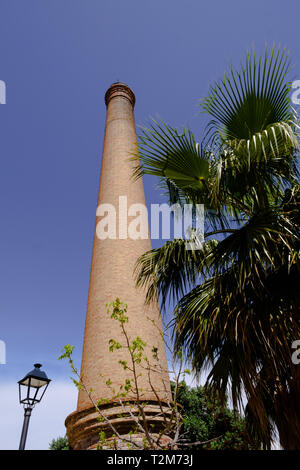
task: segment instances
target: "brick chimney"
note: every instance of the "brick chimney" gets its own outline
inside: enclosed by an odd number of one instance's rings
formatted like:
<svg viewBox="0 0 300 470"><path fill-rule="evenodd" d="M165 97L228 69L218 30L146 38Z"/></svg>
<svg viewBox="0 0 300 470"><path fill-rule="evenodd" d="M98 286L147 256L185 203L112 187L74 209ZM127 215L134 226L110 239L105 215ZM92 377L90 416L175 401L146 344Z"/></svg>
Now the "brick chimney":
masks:
<svg viewBox="0 0 300 470"><path fill-rule="evenodd" d="M133 276L134 264L139 256L151 249L150 239L130 239L124 232L119 236L119 196L126 196L128 209L133 204L145 204L145 199L142 178L135 182L132 178L133 163L130 159L131 155L136 149L137 142L133 110L135 103L135 96L131 89L125 84L119 82L114 84L106 91L105 98L107 111L98 204L111 204L115 207L117 216L116 239L99 239L95 230L82 358L81 375L86 386L93 389L93 396L95 400L104 398L109 400L108 404L103 405L103 411L112 421L122 435L126 435L135 426L129 415L122 418L118 417L123 410L113 402L111 389L105 384L109 378L116 389L130 376L130 372L122 368L117 361L130 359L125 348L109 353L109 339L115 339L125 344L118 323L107 314L106 303L114 301L117 297L128 305L129 320L126 327L131 339L138 336L147 343L146 350L148 357L152 357L151 352L152 346L157 348L162 373L152 373L151 381L161 401L165 402L170 399L170 386L164 342L157 329L161 327L161 319L158 305L145 306L145 292L136 288ZM97 445L99 431L104 430L107 436L111 436L111 431L107 425L96 420L98 415L84 390L80 390L78 396L77 410L66 418L67 433L71 446L75 449L92 449ZM140 369L142 375L139 379L139 385L143 391L143 401L147 401L149 420L158 412L158 399L151 389L146 371ZM101 217L96 216L96 227ZM129 224L132 217L128 217Z"/></svg>

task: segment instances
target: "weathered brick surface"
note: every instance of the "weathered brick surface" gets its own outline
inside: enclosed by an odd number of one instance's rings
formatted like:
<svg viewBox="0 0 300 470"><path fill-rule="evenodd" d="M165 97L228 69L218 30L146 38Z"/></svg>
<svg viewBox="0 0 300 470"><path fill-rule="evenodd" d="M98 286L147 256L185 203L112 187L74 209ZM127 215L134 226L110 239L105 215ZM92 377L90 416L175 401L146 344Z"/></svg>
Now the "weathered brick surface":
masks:
<svg viewBox="0 0 300 470"><path fill-rule="evenodd" d="M147 344L147 355L151 356L150 352L153 346L158 348L158 354L162 373L151 374L151 381L163 402L170 398L170 388L164 343L156 328L147 317L151 318L161 329L161 320L158 305L146 307L144 303L145 293L135 287L133 276L133 268L138 257L151 248L150 239L144 240L118 239L118 222L117 224L117 240L99 240L95 232L92 261L81 370L84 381L88 388L93 388L95 399L111 398L112 392L105 382L109 377L116 388L123 383L130 375L129 371L124 371L118 363L119 359L129 360L124 350L109 352L108 343L111 338L124 342L118 323L107 315L105 304L118 298L128 304L129 321L127 326L131 339L139 335ZM106 95L107 112L98 204L109 203L114 205L118 214L119 196L127 196L128 206L137 203L145 204L144 190L142 180L132 181L133 162L129 160L132 152L136 150L136 134L133 111L135 99L133 93L126 85L118 83L111 86ZM143 399L153 401L158 400L150 387L147 374L141 370L143 376L138 380L143 392ZM77 411L81 412L91 406L89 399L84 391L80 391L78 397ZM74 423L74 414L70 425L66 425L70 437ZM96 225L100 218L96 217Z"/></svg>

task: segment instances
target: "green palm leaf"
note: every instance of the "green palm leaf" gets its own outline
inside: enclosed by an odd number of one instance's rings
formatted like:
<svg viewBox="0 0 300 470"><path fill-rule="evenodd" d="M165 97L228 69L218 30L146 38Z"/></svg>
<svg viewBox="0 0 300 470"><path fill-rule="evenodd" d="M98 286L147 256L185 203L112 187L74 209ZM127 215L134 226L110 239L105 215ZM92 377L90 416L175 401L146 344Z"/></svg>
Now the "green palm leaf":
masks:
<svg viewBox="0 0 300 470"><path fill-rule="evenodd" d="M209 266L210 254L217 244L217 240L210 240L202 245L200 250L200 240L198 240L198 250L190 249L190 241L183 239L177 239L166 242L162 247L144 253L138 260L135 267L136 282L139 287L147 287L146 301L149 302L157 298L158 293L162 301L162 307L164 307L168 298L178 299L184 295L188 288L192 288L196 282L199 282L200 276Z"/></svg>
<svg viewBox="0 0 300 470"><path fill-rule="evenodd" d="M276 54L274 46L269 56L266 48L264 56L256 61L254 50L252 58L248 52L246 63L241 72L235 72L231 66L229 75L225 75L223 80L214 84L208 97L203 100L202 105L205 111L215 119L213 125L220 131L223 141L247 141L257 134L257 136L262 135L267 128L275 123L281 122L288 126L294 126L295 115L290 105L289 97L291 86L285 80L288 70L288 54L279 47ZM267 133L271 136L272 131Z"/></svg>
<svg viewBox="0 0 300 470"><path fill-rule="evenodd" d="M142 128L139 137L139 155L134 156L134 160L140 160L135 170L135 176L138 177L142 174L150 174L174 181L179 188L185 188L189 187L202 189L203 183L208 175L208 155L196 142L194 136L191 131L185 129L181 135L175 129L162 122L160 123L154 121L150 129Z"/></svg>
<svg viewBox="0 0 300 470"><path fill-rule="evenodd" d="M267 48L264 55L257 62L254 51L251 57L248 52L246 63L240 72L235 72L231 66L230 73L224 79L213 86L208 97L203 100L202 105L204 110L214 118L209 125L209 133L213 139L219 140L221 145L221 172L224 176L223 181L229 190L239 198L244 196L255 188L259 204L267 205L268 194L274 195L279 187L283 187L292 176L295 169L295 152L299 147L297 132L299 127L296 113L291 106L290 97L291 84L286 81L288 54L278 48L276 53L274 46L269 56Z"/></svg>

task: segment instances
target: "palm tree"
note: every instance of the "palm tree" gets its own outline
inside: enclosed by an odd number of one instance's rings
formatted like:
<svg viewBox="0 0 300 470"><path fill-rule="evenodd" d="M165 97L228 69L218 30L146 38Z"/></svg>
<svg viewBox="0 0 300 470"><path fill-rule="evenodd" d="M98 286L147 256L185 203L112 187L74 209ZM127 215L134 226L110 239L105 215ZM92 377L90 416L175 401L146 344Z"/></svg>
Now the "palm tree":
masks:
<svg viewBox="0 0 300 470"><path fill-rule="evenodd" d="M169 299L176 303L173 317L175 351L183 348L195 371L209 370L207 382L224 400L229 390L235 409L242 405L244 395L247 402L245 413L249 428L265 449L270 448L277 428L282 446L286 449L300 449L300 370L292 361L292 342L300 338L299 291L300 269L299 254L300 190L297 168L297 116L290 103L290 84L287 80L288 66L288 53L272 48L256 60L255 53L247 54L245 66L238 72L231 68L222 81L216 82L202 103L203 109L212 117L201 145L197 144L193 133L186 129L180 134L176 129L155 120L149 129L142 129L139 139L140 166L136 166L136 177L146 174L157 175L167 192L171 203L202 203L205 208L205 240L200 249L187 250L188 240L178 239L166 242L161 248L147 252L139 259L136 268L137 286L146 287L148 303L159 295L164 307Z"/></svg>

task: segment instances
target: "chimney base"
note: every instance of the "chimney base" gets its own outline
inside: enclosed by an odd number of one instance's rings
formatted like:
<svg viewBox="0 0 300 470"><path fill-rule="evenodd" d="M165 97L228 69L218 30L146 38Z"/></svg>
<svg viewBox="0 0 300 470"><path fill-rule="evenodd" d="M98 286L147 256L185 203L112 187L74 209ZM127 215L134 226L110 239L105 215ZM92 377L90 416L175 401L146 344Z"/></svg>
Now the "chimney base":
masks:
<svg viewBox="0 0 300 470"><path fill-rule="evenodd" d="M67 435L70 445L73 450L96 450L100 444L99 432L104 432L106 440L102 447L103 450L138 450L136 446L130 444L123 440L113 436L114 432L107 422L101 420L101 416L94 406L82 410L74 412L67 417L65 423L67 430ZM137 416L138 410L134 403L126 401L127 405L122 406L118 403L112 402L99 407L104 416L109 420L120 436L130 440L130 434L132 440L141 446L145 440L145 434L137 429L137 425L133 416ZM157 437L165 425L164 418L167 420L171 413L171 408L161 403L161 407L157 402L149 402L143 408L145 414L148 427L152 436ZM160 441L160 446L167 448L172 439L168 436L162 435ZM164 416L161 416L163 408Z"/></svg>

